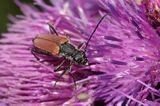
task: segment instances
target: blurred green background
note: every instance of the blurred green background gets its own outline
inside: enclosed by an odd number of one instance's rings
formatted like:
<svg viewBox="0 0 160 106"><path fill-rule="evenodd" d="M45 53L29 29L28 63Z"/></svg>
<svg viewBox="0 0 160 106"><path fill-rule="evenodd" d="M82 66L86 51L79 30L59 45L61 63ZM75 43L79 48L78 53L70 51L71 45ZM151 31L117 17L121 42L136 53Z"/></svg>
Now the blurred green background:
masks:
<svg viewBox="0 0 160 106"><path fill-rule="evenodd" d="M18 8L14 2L14 0L0 0L0 33L6 32L7 30L6 31L7 27L7 23L9 22L8 17L8 15L11 15L22 14L19 8L19 6ZM23 2L28 2L26 3L31 2L34 0L20 0Z"/></svg>
<svg viewBox="0 0 160 106"><path fill-rule="evenodd" d="M11 15L21 14L21 13L18 7L15 5L14 0L0 0L0 32L2 33L6 31L6 28L8 21L9 23L8 19L8 15L12 14Z"/></svg>

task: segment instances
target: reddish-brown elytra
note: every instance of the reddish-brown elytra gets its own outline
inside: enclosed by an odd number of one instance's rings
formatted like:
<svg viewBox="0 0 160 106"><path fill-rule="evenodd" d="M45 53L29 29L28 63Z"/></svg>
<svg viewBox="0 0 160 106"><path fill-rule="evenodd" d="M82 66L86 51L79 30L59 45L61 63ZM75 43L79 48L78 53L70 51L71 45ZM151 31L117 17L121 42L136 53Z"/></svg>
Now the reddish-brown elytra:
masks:
<svg viewBox="0 0 160 106"><path fill-rule="evenodd" d="M68 71L70 71L73 64L86 65L88 65L88 60L86 56L86 50L93 35L96 30L101 22L105 17L107 15L104 15L100 20L93 31L88 40L86 43L85 49L84 50L80 50L84 43L80 43L78 47L76 47L69 42L69 39L65 36L59 35L52 25L50 23L48 24L50 29L51 34L45 34L37 35L33 40L33 47L31 51L34 56L39 60L39 59L36 54L40 54L50 56L60 56L65 58L55 69L54 71L58 71L65 62L67 60L71 61L70 62L69 64L61 74L59 77L60 79L64 73L65 74ZM56 86L56 83L58 80L55 83Z"/></svg>

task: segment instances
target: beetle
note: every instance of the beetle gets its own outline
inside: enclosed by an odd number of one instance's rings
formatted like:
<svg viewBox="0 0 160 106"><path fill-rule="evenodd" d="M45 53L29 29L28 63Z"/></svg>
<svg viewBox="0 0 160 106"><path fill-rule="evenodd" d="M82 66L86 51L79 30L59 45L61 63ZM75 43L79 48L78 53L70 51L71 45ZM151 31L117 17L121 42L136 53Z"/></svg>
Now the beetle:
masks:
<svg viewBox="0 0 160 106"><path fill-rule="evenodd" d="M84 43L80 43L77 48L74 45L69 42L69 38L68 38L65 36L59 35L51 23L48 23L51 34L40 34L36 36L33 40L33 48L31 49L31 53L34 55L37 60L39 60L39 56L38 58L36 54L43 54L41 55L64 57L64 60L55 68L55 72L59 70L64 63L68 60L70 61L68 66L65 69L60 75L59 78L61 78L67 71L69 72L74 64L82 65L84 66L89 64L87 63L89 63L86 55L86 51L90 41L92 37L96 31L98 27L102 21L105 17L107 15L104 15L99 21L90 36L86 43L86 45L84 50L80 50L82 47ZM57 82L56 80L55 84L56 86L56 82Z"/></svg>

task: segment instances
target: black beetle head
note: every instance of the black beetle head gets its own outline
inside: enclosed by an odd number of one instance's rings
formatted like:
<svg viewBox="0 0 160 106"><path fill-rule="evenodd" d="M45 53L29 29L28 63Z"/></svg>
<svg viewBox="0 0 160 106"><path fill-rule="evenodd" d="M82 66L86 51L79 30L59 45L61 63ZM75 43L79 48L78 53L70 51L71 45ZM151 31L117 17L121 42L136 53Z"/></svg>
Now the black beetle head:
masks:
<svg viewBox="0 0 160 106"><path fill-rule="evenodd" d="M88 60L85 54L86 53L82 51L78 51L74 57L74 61L78 63L79 64L84 65L88 65Z"/></svg>

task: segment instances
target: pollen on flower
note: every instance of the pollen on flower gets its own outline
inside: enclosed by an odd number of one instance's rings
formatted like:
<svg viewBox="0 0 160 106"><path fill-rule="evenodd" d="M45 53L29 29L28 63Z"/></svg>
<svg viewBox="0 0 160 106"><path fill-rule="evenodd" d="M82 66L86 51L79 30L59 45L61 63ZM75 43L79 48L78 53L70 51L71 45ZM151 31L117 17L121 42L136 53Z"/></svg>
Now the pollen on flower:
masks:
<svg viewBox="0 0 160 106"><path fill-rule="evenodd" d="M82 100L83 100L87 99L89 95L85 93L82 93L77 95L77 99Z"/></svg>

